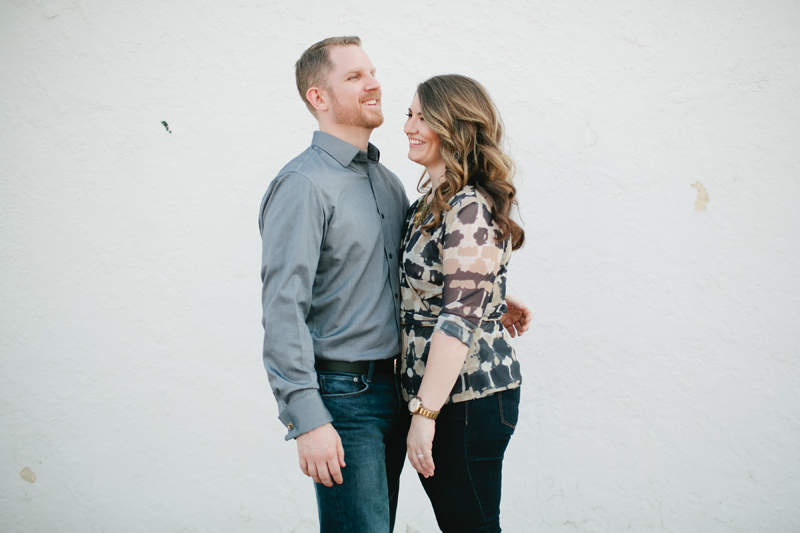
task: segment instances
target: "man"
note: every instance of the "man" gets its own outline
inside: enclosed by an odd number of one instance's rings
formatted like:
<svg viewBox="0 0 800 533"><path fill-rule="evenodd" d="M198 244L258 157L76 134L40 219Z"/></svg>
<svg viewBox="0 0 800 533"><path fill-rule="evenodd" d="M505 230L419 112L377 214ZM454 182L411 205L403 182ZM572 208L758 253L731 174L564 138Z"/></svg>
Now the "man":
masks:
<svg viewBox="0 0 800 533"><path fill-rule="evenodd" d="M357 37L329 38L310 47L295 64L298 90L320 125L309 148L284 167L268 188L261 205L264 348L264 361L280 411L279 417L297 443L300 468L315 481L321 531L392 531L399 478L405 455L405 425L408 414L400 400L393 359L400 353L398 245L408 201L400 180L378 162L379 152L368 140L373 129L382 124L381 87Z"/></svg>
<svg viewBox="0 0 800 533"><path fill-rule="evenodd" d="M270 185L261 204L259 225L262 237L262 301L265 332L263 358L279 408L279 418L289 430L286 439L296 438L300 468L315 481L321 531L386 532L394 528L399 478L405 456L405 437L410 415L401 402L394 361L400 352L399 274L399 245L408 200L399 179L379 163L379 152L369 141L372 130L382 124L381 91L372 65L356 37L328 38L308 48L295 65L298 91L319 125L310 147L284 167ZM513 333L526 331L532 313L518 303L514 314L503 320Z"/></svg>

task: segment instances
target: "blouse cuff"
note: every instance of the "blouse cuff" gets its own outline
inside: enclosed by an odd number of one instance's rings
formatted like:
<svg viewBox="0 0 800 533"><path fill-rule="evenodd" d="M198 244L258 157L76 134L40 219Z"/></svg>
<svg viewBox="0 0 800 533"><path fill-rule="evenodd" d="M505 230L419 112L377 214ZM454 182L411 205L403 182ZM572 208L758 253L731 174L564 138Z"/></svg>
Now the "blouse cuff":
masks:
<svg viewBox="0 0 800 533"><path fill-rule="evenodd" d="M443 313L439 316L433 332L439 331L459 340L467 346L471 346L476 335L477 327L471 322L460 316L447 313Z"/></svg>

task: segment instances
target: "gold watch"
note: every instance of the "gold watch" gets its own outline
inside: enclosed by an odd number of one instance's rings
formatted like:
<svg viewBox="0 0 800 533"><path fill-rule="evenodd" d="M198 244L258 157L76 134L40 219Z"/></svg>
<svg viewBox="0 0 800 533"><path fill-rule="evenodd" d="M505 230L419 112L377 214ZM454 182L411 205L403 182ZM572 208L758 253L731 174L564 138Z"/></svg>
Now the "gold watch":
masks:
<svg viewBox="0 0 800 533"><path fill-rule="evenodd" d="M440 411L434 411L424 408L422 404L422 400L418 397L412 397L408 403L408 408L412 415L417 414L421 415L427 418L435 421L438 415Z"/></svg>

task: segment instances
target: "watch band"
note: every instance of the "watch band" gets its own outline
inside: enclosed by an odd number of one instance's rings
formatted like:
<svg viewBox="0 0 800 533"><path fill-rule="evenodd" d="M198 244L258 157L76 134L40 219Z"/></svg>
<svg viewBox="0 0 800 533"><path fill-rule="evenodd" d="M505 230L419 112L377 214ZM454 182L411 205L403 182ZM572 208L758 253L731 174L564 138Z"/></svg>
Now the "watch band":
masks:
<svg viewBox="0 0 800 533"><path fill-rule="evenodd" d="M417 414L421 415L429 419L434 420L438 417L440 411L435 411L427 409L423 406L421 398L416 397L409 401L409 407L412 407L412 404L416 404L416 407L410 410L412 415Z"/></svg>
<svg viewBox="0 0 800 533"><path fill-rule="evenodd" d="M420 405L417 409L415 413L411 414L418 414L435 421L438 416L439 411L432 411L427 409Z"/></svg>

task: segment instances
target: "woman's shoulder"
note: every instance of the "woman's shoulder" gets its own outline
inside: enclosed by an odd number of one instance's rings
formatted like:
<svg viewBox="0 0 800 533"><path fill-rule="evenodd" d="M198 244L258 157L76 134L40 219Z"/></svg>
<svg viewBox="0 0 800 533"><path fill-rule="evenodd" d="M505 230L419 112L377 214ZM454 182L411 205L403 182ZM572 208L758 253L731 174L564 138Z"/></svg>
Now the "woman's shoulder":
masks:
<svg viewBox="0 0 800 533"><path fill-rule="evenodd" d="M449 203L452 208L457 208L468 205L472 203L479 203L490 208L490 202L484 194L472 185L466 185L450 199Z"/></svg>
<svg viewBox="0 0 800 533"><path fill-rule="evenodd" d="M449 203L451 208L447 215L450 217L456 217L461 218L464 213L473 213L476 215L480 212L483 214L485 219L488 215L487 223L491 224L491 208L490 204L484 195L472 185L466 185L450 199Z"/></svg>
<svg viewBox="0 0 800 533"><path fill-rule="evenodd" d="M452 196L448 202L452 208L458 208L459 206L466 205L475 201L478 193L474 186L467 185Z"/></svg>

